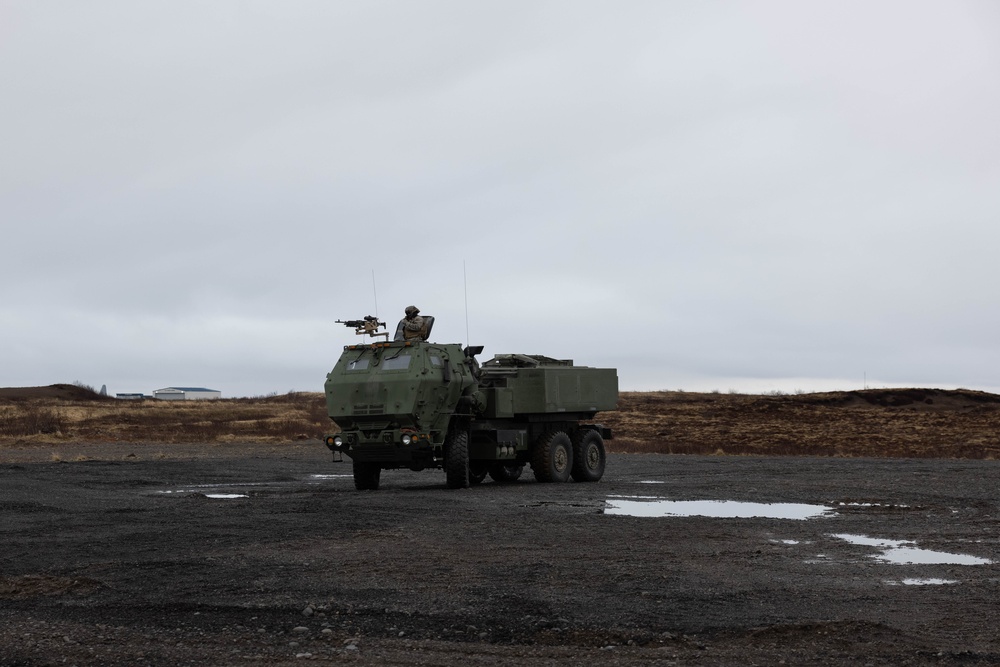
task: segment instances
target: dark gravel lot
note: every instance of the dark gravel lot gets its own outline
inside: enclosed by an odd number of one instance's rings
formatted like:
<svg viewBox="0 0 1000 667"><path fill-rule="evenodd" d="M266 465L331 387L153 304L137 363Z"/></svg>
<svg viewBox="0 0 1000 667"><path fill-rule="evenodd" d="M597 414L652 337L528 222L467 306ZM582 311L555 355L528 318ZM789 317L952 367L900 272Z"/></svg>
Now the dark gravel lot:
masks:
<svg viewBox="0 0 1000 667"><path fill-rule="evenodd" d="M527 470L520 483L448 491L442 472L385 472L380 492L355 492L348 463L334 465L323 447L218 449L212 457L147 459L141 456L65 463L0 461L0 665L198 664L269 665L315 661L365 665L776 664L1000 664L1000 565L896 564L876 559L884 551L834 535L913 541L921 549L1000 560L1000 462L986 461L611 455L604 480L595 484L538 485ZM763 518L643 517L608 515L609 502L623 497L817 504L835 508L827 516L805 520Z"/></svg>

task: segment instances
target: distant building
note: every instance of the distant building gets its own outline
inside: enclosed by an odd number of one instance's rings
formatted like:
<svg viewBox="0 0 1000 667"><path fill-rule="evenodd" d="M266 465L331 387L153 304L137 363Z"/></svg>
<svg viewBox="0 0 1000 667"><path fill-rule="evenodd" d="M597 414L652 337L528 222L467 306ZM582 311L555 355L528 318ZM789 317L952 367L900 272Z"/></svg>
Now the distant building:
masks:
<svg viewBox="0 0 1000 667"><path fill-rule="evenodd" d="M193 400L216 399L221 398L221 391L197 387L169 387L153 391L153 397L162 400Z"/></svg>

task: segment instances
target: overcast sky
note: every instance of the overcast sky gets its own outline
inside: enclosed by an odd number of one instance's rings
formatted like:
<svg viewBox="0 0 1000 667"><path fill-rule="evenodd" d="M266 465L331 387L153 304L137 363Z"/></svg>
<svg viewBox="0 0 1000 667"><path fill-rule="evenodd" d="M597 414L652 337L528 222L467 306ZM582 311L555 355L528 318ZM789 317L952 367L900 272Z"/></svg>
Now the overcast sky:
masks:
<svg viewBox="0 0 1000 667"><path fill-rule="evenodd" d="M519 351L573 359L581 365L616 367L624 390L806 391L884 386L966 387L1000 392L1000 4L987 0L853 2L571 1L90 1L0 0L0 342L0 387L79 381L114 392L147 392L167 386L207 386L232 396L319 390L343 346L358 340L337 321L376 313L393 327L408 304L436 317L434 340L485 345L484 356Z"/></svg>

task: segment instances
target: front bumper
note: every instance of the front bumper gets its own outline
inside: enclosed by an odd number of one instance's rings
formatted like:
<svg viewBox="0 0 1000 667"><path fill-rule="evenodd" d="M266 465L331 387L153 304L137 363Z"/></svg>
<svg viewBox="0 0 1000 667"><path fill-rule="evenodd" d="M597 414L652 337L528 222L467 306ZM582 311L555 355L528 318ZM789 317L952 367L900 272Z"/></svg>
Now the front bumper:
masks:
<svg viewBox="0 0 1000 667"><path fill-rule="evenodd" d="M385 467L407 467L418 469L439 465L442 454L441 447L434 445L429 435L400 430L385 430L374 436L360 432L345 432L324 436L324 443L335 454L345 454L357 462L378 463Z"/></svg>

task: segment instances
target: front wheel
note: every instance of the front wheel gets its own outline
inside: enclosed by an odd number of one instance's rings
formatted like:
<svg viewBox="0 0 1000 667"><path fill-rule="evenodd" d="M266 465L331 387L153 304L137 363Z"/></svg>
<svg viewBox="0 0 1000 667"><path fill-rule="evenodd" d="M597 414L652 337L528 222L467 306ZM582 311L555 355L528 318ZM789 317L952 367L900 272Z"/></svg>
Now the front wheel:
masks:
<svg viewBox="0 0 1000 667"><path fill-rule="evenodd" d="M466 488L470 486L469 433L467 429L452 427L446 436L444 450L444 463L448 488Z"/></svg>
<svg viewBox="0 0 1000 667"><path fill-rule="evenodd" d="M573 454L572 443L568 435L562 431L551 431L542 435L534 445L531 462L533 473L538 482L564 482L568 480L573 466Z"/></svg>
<svg viewBox="0 0 1000 667"><path fill-rule="evenodd" d="M598 431L591 429L578 429L573 436L573 445L574 461L571 475L576 482L595 482L601 479L604 473L606 462L606 456L603 438Z"/></svg>
<svg viewBox="0 0 1000 667"><path fill-rule="evenodd" d="M381 468L377 463L359 462L354 460L353 465L353 471L355 486L357 490L375 490L379 489Z"/></svg>

